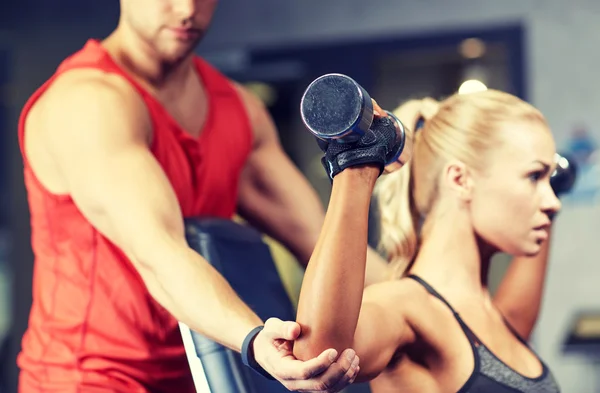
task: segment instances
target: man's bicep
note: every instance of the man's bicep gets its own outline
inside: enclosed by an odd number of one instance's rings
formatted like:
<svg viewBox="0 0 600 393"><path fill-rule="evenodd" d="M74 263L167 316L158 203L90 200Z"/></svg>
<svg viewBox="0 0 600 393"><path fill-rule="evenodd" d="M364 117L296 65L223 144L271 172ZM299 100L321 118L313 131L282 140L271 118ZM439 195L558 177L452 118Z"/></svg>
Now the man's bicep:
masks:
<svg viewBox="0 0 600 393"><path fill-rule="evenodd" d="M181 240L183 228L180 209L172 189L161 169L152 156L142 148L138 147L117 152L105 162L95 157L88 159L86 164L79 169L70 171L68 178L70 193L75 203L90 222L128 254L137 260L143 259L151 244L157 245L167 240Z"/></svg>
<svg viewBox="0 0 600 393"><path fill-rule="evenodd" d="M149 122L138 97L102 84L92 84L64 96L71 113L67 116L57 111L52 124L56 126L50 144L50 149L71 196L83 215L105 236L116 244L133 259L142 262L149 246L159 241L180 240L183 229L180 209L170 183L149 149L147 141Z"/></svg>

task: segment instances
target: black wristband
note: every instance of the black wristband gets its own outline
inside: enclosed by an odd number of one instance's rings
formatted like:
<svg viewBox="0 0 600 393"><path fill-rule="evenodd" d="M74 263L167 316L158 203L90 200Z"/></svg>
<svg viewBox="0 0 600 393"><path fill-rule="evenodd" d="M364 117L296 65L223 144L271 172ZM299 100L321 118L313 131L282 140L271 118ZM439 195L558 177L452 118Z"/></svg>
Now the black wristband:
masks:
<svg viewBox="0 0 600 393"><path fill-rule="evenodd" d="M252 345L256 337L264 328L264 326L258 326L249 332L243 342L241 350L241 355L242 361L245 365L264 377L271 380L275 380L275 378L265 371L256 360L254 354L253 346Z"/></svg>

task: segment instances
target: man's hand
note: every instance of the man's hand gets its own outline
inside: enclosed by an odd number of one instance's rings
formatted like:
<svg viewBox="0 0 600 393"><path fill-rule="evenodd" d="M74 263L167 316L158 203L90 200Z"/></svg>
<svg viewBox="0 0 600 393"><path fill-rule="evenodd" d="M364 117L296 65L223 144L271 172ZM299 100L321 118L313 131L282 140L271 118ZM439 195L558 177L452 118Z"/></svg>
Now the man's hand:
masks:
<svg viewBox="0 0 600 393"><path fill-rule="evenodd" d="M324 351L317 357L307 361L300 361L293 356L292 349L292 342L299 337L301 330L300 325L295 322L284 322L274 317L266 321L264 329L256 337L253 344L255 359L265 370L291 391L336 393L340 391L353 382L358 374L359 368L359 358L351 348L346 350L338 357L336 349L329 349Z"/></svg>

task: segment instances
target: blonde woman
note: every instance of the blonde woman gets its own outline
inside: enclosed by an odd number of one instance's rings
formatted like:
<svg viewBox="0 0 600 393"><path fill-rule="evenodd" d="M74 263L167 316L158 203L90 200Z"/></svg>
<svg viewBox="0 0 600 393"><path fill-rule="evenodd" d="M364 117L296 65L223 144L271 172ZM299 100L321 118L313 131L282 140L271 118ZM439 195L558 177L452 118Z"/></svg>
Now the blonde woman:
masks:
<svg viewBox="0 0 600 393"><path fill-rule="evenodd" d="M545 119L538 110L514 96L497 91L490 90L468 95L455 95L438 104L434 100L411 101L395 112L405 124L414 125L421 116L425 118L425 126L416 134L413 158L409 165L380 179L381 166L364 165L347 168L335 176L325 224L303 280L297 320L302 325L303 337L295 343L294 354L301 359L313 357L325 348L353 348L360 359L358 381L370 381L373 393L401 392L406 393L557 393L559 389L548 368L526 344L535 322L542 293L551 218L561 207L549 181L554 167L555 144ZM374 188L378 195L382 220L382 246L394 268L395 280L369 286L363 294L369 204ZM487 275L491 257L499 251L514 255L515 259L497 295L492 297L487 286Z"/></svg>

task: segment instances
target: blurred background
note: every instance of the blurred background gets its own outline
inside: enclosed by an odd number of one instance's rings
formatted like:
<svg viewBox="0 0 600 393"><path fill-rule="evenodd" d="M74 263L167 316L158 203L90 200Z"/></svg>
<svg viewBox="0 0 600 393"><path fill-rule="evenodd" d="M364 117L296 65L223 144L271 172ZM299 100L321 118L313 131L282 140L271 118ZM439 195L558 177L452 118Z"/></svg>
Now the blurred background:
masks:
<svg viewBox="0 0 600 393"><path fill-rule="evenodd" d="M597 74L600 61L600 2L589 0L435 0L324 0L222 0L210 31L197 52L230 77L247 85L264 100L279 128L281 139L289 155L327 201L330 185L321 168L317 148L299 120L299 98L310 81L324 73L340 72L355 78L383 107L391 110L408 98L431 96L441 98L459 91L493 88L513 93L536 105L548 119L560 151L574 155L581 169L575 189L563 202L563 209L556 222L543 310L533 338L533 346L553 370L564 392L584 393L600 391L600 193L600 168L596 149L600 131L600 79ZM89 37L103 38L115 27L118 15L118 0L21 0L0 5L0 213L0 393L15 393L17 373L15 359L27 321L31 298L32 257L26 196L22 176L22 163L17 141L17 123L20 110L31 93L52 74L61 60L81 47ZM272 244L280 270L292 298L296 299L302 274L288 253L276 244ZM491 278L493 288L501 278L509 258L501 255L497 258ZM368 392L366 386L354 386L351 390Z"/></svg>

